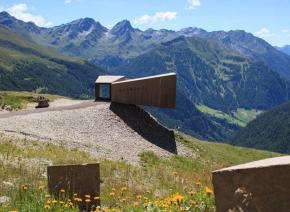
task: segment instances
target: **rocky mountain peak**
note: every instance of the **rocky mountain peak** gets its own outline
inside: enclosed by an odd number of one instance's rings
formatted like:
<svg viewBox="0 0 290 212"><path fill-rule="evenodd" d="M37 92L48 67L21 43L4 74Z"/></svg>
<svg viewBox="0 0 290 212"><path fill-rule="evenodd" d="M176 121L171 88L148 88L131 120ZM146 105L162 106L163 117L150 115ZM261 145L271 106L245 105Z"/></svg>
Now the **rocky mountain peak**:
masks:
<svg viewBox="0 0 290 212"><path fill-rule="evenodd" d="M6 18L11 17L12 19L12 17L8 12L4 11L3 11L1 12L0 13L0 18Z"/></svg>
<svg viewBox="0 0 290 212"><path fill-rule="evenodd" d="M187 27L189 28L184 28L179 31L180 34L187 36L189 36L202 35L207 33L208 32L200 28L194 27Z"/></svg>
<svg viewBox="0 0 290 212"><path fill-rule="evenodd" d="M122 35L134 30L134 29L131 24L128 20L124 20L122 21L117 23L111 30L111 34L118 35Z"/></svg>

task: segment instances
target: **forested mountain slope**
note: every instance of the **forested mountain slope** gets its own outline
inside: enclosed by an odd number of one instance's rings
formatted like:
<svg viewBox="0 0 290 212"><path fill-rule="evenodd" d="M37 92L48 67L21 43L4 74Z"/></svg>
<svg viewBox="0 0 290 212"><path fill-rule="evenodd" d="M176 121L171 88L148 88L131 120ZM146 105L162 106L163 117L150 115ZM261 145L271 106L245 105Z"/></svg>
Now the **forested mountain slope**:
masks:
<svg viewBox="0 0 290 212"><path fill-rule="evenodd" d="M254 148L274 151L284 153L290 153L290 103L287 103L276 107L260 115L253 121L248 124L248 126L237 133L232 140L231 144L237 145Z"/></svg>
<svg viewBox="0 0 290 212"><path fill-rule="evenodd" d="M44 92L54 93L78 98L92 96L94 88L94 80L98 74L103 73L103 70L97 67L79 59L62 55L61 54L47 49L23 38L15 34L4 27L0 26L0 90L20 90Z"/></svg>

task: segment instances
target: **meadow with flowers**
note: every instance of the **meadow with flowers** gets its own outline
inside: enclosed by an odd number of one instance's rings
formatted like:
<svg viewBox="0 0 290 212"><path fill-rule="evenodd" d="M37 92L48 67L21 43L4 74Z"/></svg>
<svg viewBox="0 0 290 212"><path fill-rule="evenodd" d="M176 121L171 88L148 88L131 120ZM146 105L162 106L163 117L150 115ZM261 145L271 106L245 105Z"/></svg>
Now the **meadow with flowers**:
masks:
<svg viewBox="0 0 290 212"><path fill-rule="evenodd" d="M195 153L191 158L175 155L167 159L162 159L152 152L146 151L139 155L141 164L133 165L124 161L113 161L97 158L90 154L76 149L67 149L66 147L25 140L13 140L0 135L0 196L8 197L10 201L0 204L0 211L8 212L15 211L79 211L79 204L94 205L93 211L215 211L215 206L213 190L211 182L211 171L219 168L264 158L277 156L279 154L231 146L226 144L211 143L198 140L182 134L176 133L176 140L185 144ZM61 197L57 199L50 195L47 188L46 165L86 163L94 162L101 162L101 192L100 196L81 195L75 194L69 199L65 189L60 189Z"/></svg>

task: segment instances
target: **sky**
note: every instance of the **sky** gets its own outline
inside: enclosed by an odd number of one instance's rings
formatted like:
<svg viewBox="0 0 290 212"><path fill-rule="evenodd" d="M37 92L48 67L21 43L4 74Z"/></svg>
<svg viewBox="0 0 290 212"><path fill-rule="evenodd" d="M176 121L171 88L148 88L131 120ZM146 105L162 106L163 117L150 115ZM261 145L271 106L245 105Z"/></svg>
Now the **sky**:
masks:
<svg viewBox="0 0 290 212"><path fill-rule="evenodd" d="M125 19L130 21L133 27L144 30L148 28L160 29L163 28L177 30L187 27L197 27L202 28L208 31L224 30L226 31L240 29L244 30L264 39L271 44L277 46L290 45L290 0L0 0L0 11L6 11L17 18L26 21L31 21L40 26L48 27L67 23L80 18L89 17L94 19L109 28L118 22Z"/></svg>

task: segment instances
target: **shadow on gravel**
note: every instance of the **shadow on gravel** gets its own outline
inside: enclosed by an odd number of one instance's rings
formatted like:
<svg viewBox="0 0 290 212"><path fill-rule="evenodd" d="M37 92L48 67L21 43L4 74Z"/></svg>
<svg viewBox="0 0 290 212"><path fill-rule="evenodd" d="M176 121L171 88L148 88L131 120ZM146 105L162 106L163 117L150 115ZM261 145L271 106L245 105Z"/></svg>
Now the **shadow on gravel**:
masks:
<svg viewBox="0 0 290 212"><path fill-rule="evenodd" d="M110 110L120 117L126 124L144 138L153 144L158 146L163 149L176 154L177 152L176 143L174 133L174 131L168 129L162 125L153 117L148 113L141 108L135 105L131 105L116 103L111 103Z"/></svg>

